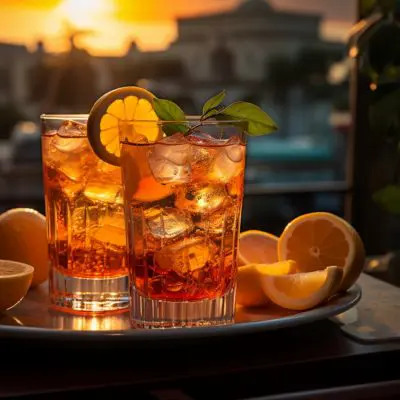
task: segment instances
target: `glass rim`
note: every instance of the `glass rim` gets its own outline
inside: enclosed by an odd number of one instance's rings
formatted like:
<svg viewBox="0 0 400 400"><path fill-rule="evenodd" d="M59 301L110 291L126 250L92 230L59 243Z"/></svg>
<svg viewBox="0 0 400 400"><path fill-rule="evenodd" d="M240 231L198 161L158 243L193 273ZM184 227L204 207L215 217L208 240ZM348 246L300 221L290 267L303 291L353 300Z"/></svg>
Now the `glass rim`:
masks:
<svg viewBox="0 0 400 400"><path fill-rule="evenodd" d="M201 121L201 115L188 115L186 120L145 120L139 119L124 121L129 124L132 124L136 122L161 125L170 124L187 124L200 123L203 125L215 125L223 123L226 124L236 124L245 123L245 120L241 119L221 120L210 119ZM86 120L89 118L89 114L41 114L40 117L41 120Z"/></svg>
<svg viewBox="0 0 400 400"><path fill-rule="evenodd" d="M89 114L51 114L45 113L40 115L40 119L43 120L69 120L71 119L76 120L86 120L89 118Z"/></svg>

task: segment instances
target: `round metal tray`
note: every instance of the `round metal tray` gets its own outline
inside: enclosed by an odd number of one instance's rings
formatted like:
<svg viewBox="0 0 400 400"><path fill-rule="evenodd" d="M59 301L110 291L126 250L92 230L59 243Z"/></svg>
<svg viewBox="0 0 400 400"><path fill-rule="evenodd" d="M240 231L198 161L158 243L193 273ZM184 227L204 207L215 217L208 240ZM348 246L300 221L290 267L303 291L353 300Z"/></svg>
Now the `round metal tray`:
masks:
<svg viewBox="0 0 400 400"><path fill-rule="evenodd" d="M25 339L37 339L61 341L84 341L109 342L132 341L139 342L155 340L163 340L203 338L221 336L231 336L292 327L331 317L340 314L354 306L361 299L361 290L359 286L355 285L347 292L333 297L327 302L314 309L301 312L289 311L272 305L262 308L247 309L238 307L236 311L235 323L228 325L192 328L151 330L131 329L128 312L103 316L83 316L57 312L49 309L47 284L43 284L29 292L22 302L4 314L0 314L0 338Z"/></svg>

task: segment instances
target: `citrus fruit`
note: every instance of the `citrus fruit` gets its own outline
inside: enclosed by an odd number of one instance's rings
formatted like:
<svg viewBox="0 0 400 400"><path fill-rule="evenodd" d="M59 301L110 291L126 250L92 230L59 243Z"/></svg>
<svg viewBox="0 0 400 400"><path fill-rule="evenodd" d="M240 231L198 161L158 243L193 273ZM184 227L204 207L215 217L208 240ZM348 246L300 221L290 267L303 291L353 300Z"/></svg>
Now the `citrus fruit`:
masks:
<svg viewBox="0 0 400 400"><path fill-rule="evenodd" d="M363 270L365 258L365 250L361 239L356 231L351 225L341 218L333 214L324 212L317 212L300 216L296 218L287 225L279 239L278 244L278 254L279 260L291 259L296 261L300 272L309 272L323 269L328 266L333 265L343 269L343 278L340 287L340 291L345 291L354 284Z"/></svg>
<svg viewBox="0 0 400 400"><path fill-rule="evenodd" d="M260 281L261 286L266 296L274 303L281 307L292 310L305 310L313 308L322 303L335 293L341 281L343 274L343 270L335 266L330 266L320 271L280 275L263 275Z"/></svg>
<svg viewBox="0 0 400 400"><path fill-rule="evenodd" d="M121 169L123 170L124 181L126 182L125 189L125 194L127 198L137 201L144 202L156 201L166 197L172 193L171 185L163 185L157 182L151 172L147 159L147 152L142 148L134 146L128 146L130 147L121 153L121 164L129 167Z"/></svg>
<svg viewBox="0 0 400 400"><path fill-rule="evenodd" d="M5 212L0 215L0 259L12 260L30 265L34 268L34 272L31 287L35 286L47 280L49 272L48 249L46 220L44 216L35 210L27 208L14 208Z"/></svg>
<svg viewBox="0 0 400 400"><path fill-rule="evenodd" d="M119 162L120 152L120 136L132 142L145 140L145 142L154 142L162 137L162 133L157 124L142 122L132 123L134 120L139 121L158 121L158 118L153 108L152 101L155 96L150 92L142 88L134 86L128 86L115 89L106 93L97 100L90 111L87 126L87 132L89 141L94 151L100 159L110 164L117 166L121 163Z"/></svg>
<svg viewBox="0 0 400 400"><path fill-rule="evenodd" d="M34 272L34 268L31 266L26 264L8 260L0 260L0 312L6 311L17 304L27 293L31 283Z"/></svg>
<svg viewBox="0 0 400 400"><path fill-rule="evenodd" d="M256 307L266 305L269 300L262 289L260 281L265 274L272 275L288 274L296 272L295 262L289 260L289 261L280 262L269 264L251 264L239 267L238 272L237 279L236 302L245 307Z"/></svg>
<svg viewBox="0 0 400 400"><path fill-rule="evenodd" d="M270 264L278 261L277 250L278 237L270 233L257 230L249 230L249 231L240 232L238 250L238 265L257 264Z"/></svg>

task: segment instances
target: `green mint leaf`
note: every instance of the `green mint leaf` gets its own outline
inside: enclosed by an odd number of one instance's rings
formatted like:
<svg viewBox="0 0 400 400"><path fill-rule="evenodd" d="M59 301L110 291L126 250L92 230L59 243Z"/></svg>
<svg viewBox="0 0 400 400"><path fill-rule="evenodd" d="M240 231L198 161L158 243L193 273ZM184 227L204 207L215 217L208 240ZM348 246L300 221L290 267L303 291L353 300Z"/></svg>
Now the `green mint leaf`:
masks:
<svg viewBox="0 0 400 400"><path fill-rule="evenodd" d="M226 95L226 91L224 90L207 100L203 106L202 113L203 113L203 117L211 111L220 105L224 99Z"/></svg>
<svg viewBox="0 0 400 400"><path fill-rule="evenodd" d="M218 115L220 112L221 111L215 108L210 110L206 113L202 115L201 119L204 120L211 118Z"/></svg>
<svg viewBox="0 0 400 400"><path fill-rule="evenodd" d="M165 121L185 121L186 119L185 115L182 109L178 105L173 102L165 99L153 98L153 106L156 113L160 120ZM182 123L174 123L170 122L172 123L163 124L163 130L167 136L171 135L178 132L187 133L188 129L189 129L187 125Z"/></svg>
<svg viewBox="0 0 400 400"><path fill-rule="evenodd" d="M184 121L186 118L184 113L182 109L176 104L170 100L154 98L153 101L153 106L155 111L157 115L161 120L168 121Z"/></svg>
<svg viewBox="0 0 400 400"><path fill-rule="evenodd" d="M234 126L241 127L239 128L243 129L247 130L248 125L248 121L244 120L227 115L221 114L217 114L216 116L215 114L215 119L219 121L221 125Z"/></svg>
<svg viewBox="0 0 400 400"><path fill-rule="evenodd" d="M174 123L170 122L171 123L164 123L162 126L162 128L164 132L167 136L170 136L176 133L180 132L184 134L187 134L189 130L189 128L187 125L183 124Z"/></svg>
<svg viewBox="0 0 400 400"><path fill-rule="evenodd" d="M278 127L271 117L259 107L257 105L247 102L239 101L234 103L233 103L221 111L221 114L226 115L235 119L241 119L247 121L248 125L247 130L248 135L258 136L265 135L275 131L279 128Z"/></svg>

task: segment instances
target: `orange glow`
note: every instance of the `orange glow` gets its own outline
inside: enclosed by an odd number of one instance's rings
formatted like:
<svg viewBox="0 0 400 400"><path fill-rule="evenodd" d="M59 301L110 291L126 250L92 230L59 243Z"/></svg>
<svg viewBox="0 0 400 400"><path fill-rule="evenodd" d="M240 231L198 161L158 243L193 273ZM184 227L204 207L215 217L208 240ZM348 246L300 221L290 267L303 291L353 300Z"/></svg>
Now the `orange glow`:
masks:
<svg viewBox="0 0 400 400"><path fill-rule="evenodd" d="M105 0L64 0L56 10L60 15L61 18L65 18L68 22L79 28L94 28L103 22L107 22L107 21L114 11L113 2Z"/></svg>
<svg viewBox="0 0 400 400"><path fill-rule="evenodd" d="M2 20L0 27L0 42L6 42L26 44L31 50L38 40L44 40L48 51L58 52L66 50L68 45L66 40L65 21L71 26L78 29L91 30L90 34L77 38L77 45L86 48L92 55L123 55L126 51L130 42L136 40L140 49L145 50L163 50L176 38L176 24L174 20L178 17L192 16L200 14L222 12L238 5L242 0L175 0L168 2L163 0L1 0L0 9ZM321 32L324 37L343 38L349 27L349 21L333 20L327 19L322 23ZM279 2L270 0L277 9L289 10L297 9L306 12L323 11L318 0L310 1L309 6L299 5L291 0L280 0Z"/></svg>

